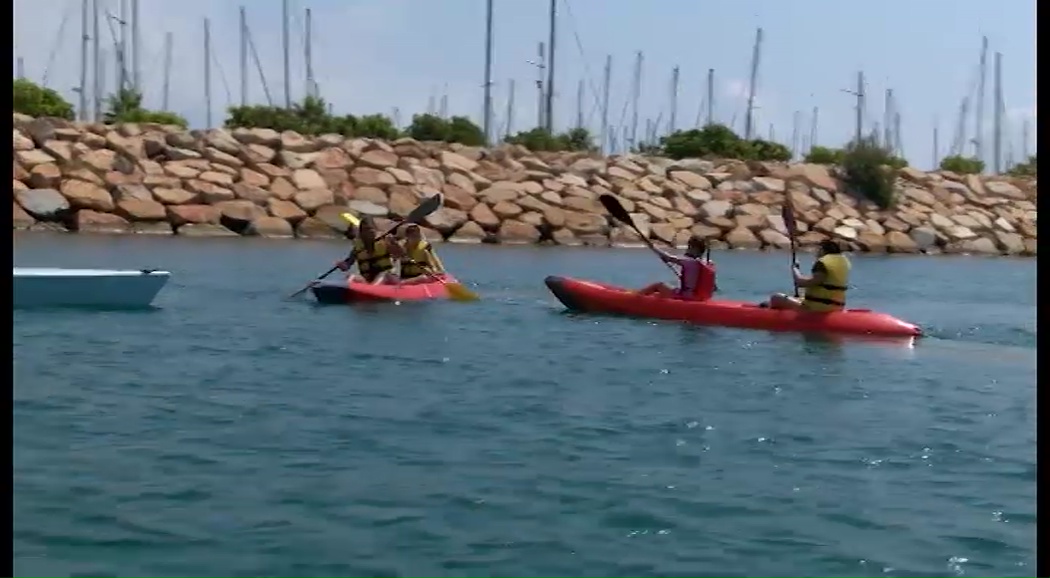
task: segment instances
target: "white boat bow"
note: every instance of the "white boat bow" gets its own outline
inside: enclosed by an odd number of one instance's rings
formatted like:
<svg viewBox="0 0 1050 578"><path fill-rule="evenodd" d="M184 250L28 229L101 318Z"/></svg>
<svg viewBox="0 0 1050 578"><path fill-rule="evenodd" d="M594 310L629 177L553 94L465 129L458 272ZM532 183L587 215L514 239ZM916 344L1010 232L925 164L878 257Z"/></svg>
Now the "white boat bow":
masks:
<svg viewBox="0 0 1050 578"><path fill-rule="evenodd" d="M13 267L13 307L52 307L67 306L132 308L149 306L170 278L170 272L159 270L123 270Z"/></svg>

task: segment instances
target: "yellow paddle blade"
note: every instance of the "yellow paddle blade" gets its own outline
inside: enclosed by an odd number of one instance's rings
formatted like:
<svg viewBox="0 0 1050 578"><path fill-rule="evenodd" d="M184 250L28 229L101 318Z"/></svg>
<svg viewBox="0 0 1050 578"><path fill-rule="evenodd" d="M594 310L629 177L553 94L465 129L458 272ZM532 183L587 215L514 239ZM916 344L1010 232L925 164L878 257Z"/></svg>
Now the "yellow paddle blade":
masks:
<svg viewBox="0 0 1050 578"><path fill-rule="evenodd" d="M450 299L458 301L471 301L478 300L479 296L461 284L457 283L445 283L445 286Z"/></svg>
<svg viewBox="0 0 1050 578"><path fill-rule="evenodd" d="M359 226L360 220L356 216L351 213L347 212L343 212L340 216L346 221L350 224L355 227Z"/></svg>

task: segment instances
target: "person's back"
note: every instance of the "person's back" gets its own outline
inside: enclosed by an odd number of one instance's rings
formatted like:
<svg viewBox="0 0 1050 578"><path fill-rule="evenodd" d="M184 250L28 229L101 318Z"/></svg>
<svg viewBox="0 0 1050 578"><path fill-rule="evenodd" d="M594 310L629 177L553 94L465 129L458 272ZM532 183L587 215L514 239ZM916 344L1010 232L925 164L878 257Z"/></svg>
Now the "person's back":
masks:
<svg viewBox="0 0 1050 578"><path fill-rule="evenodd" d="M802 303L802 308L809 311L820 312L838 311L845 308L851 262L842 253L829 251L820 257L815 264L813 270L814 275L823 272L822 283L806 287Z"/></svg>

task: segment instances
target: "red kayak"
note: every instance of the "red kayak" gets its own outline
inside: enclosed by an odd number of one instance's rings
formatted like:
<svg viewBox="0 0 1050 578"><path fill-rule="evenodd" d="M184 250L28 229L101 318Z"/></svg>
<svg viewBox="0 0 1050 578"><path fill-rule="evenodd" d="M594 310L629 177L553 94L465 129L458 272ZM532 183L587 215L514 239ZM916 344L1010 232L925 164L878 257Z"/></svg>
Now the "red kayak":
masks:
<svg viewBox="0 0 1050 578"><path fill-rule="evenodd" d="M862 309L849 309L837 312L822 313L776 310L760 307L753 303L734 301L712 300L701 302L640 295L629 289L593 282L553 276L545 278L546 286L568 309L583 312L614 314L647 318L685 321L698 324L762 330L865 335L883 337L916 337L921 335L921 328L886 314Z"/></svg>
<svg viewBox="0 0 1050 578"><path fill-rule="evenodd" d="M445 284L440 281L416 284L389 285L385 284L377 285L347 280L337 281L321 281L310 288L319 303L330 304L338 304L362 302L403 301L416 301L445 299L449 297ZM451 275L443 275L438 277L449 283L457 282Z"/></svg>

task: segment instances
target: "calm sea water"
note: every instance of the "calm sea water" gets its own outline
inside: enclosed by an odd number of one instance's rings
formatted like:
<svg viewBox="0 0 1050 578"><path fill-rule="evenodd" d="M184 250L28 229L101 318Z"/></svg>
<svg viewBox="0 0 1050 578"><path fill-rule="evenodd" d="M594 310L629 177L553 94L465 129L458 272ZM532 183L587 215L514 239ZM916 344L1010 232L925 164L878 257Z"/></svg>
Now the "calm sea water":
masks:
<svg viewBox="0 0 1050 578"><path fill-rule="evenodd" d="M444 262L483 296L482 302L344 307L282 300L346 251L339 243L30 235L16 236L16 265L169 269L174 275L151 311L15 311L14 337L14 567L16 575L205 576L866 576L1035 575L1035 260L855 257L853 304L889 312L925 326L930 335L911 346L565 314L541 282L550 273L641 285L668 274L646 251L441 246ZM786 287L789 275L785 254L716 253L724 295L756 299Z"/></svg>

